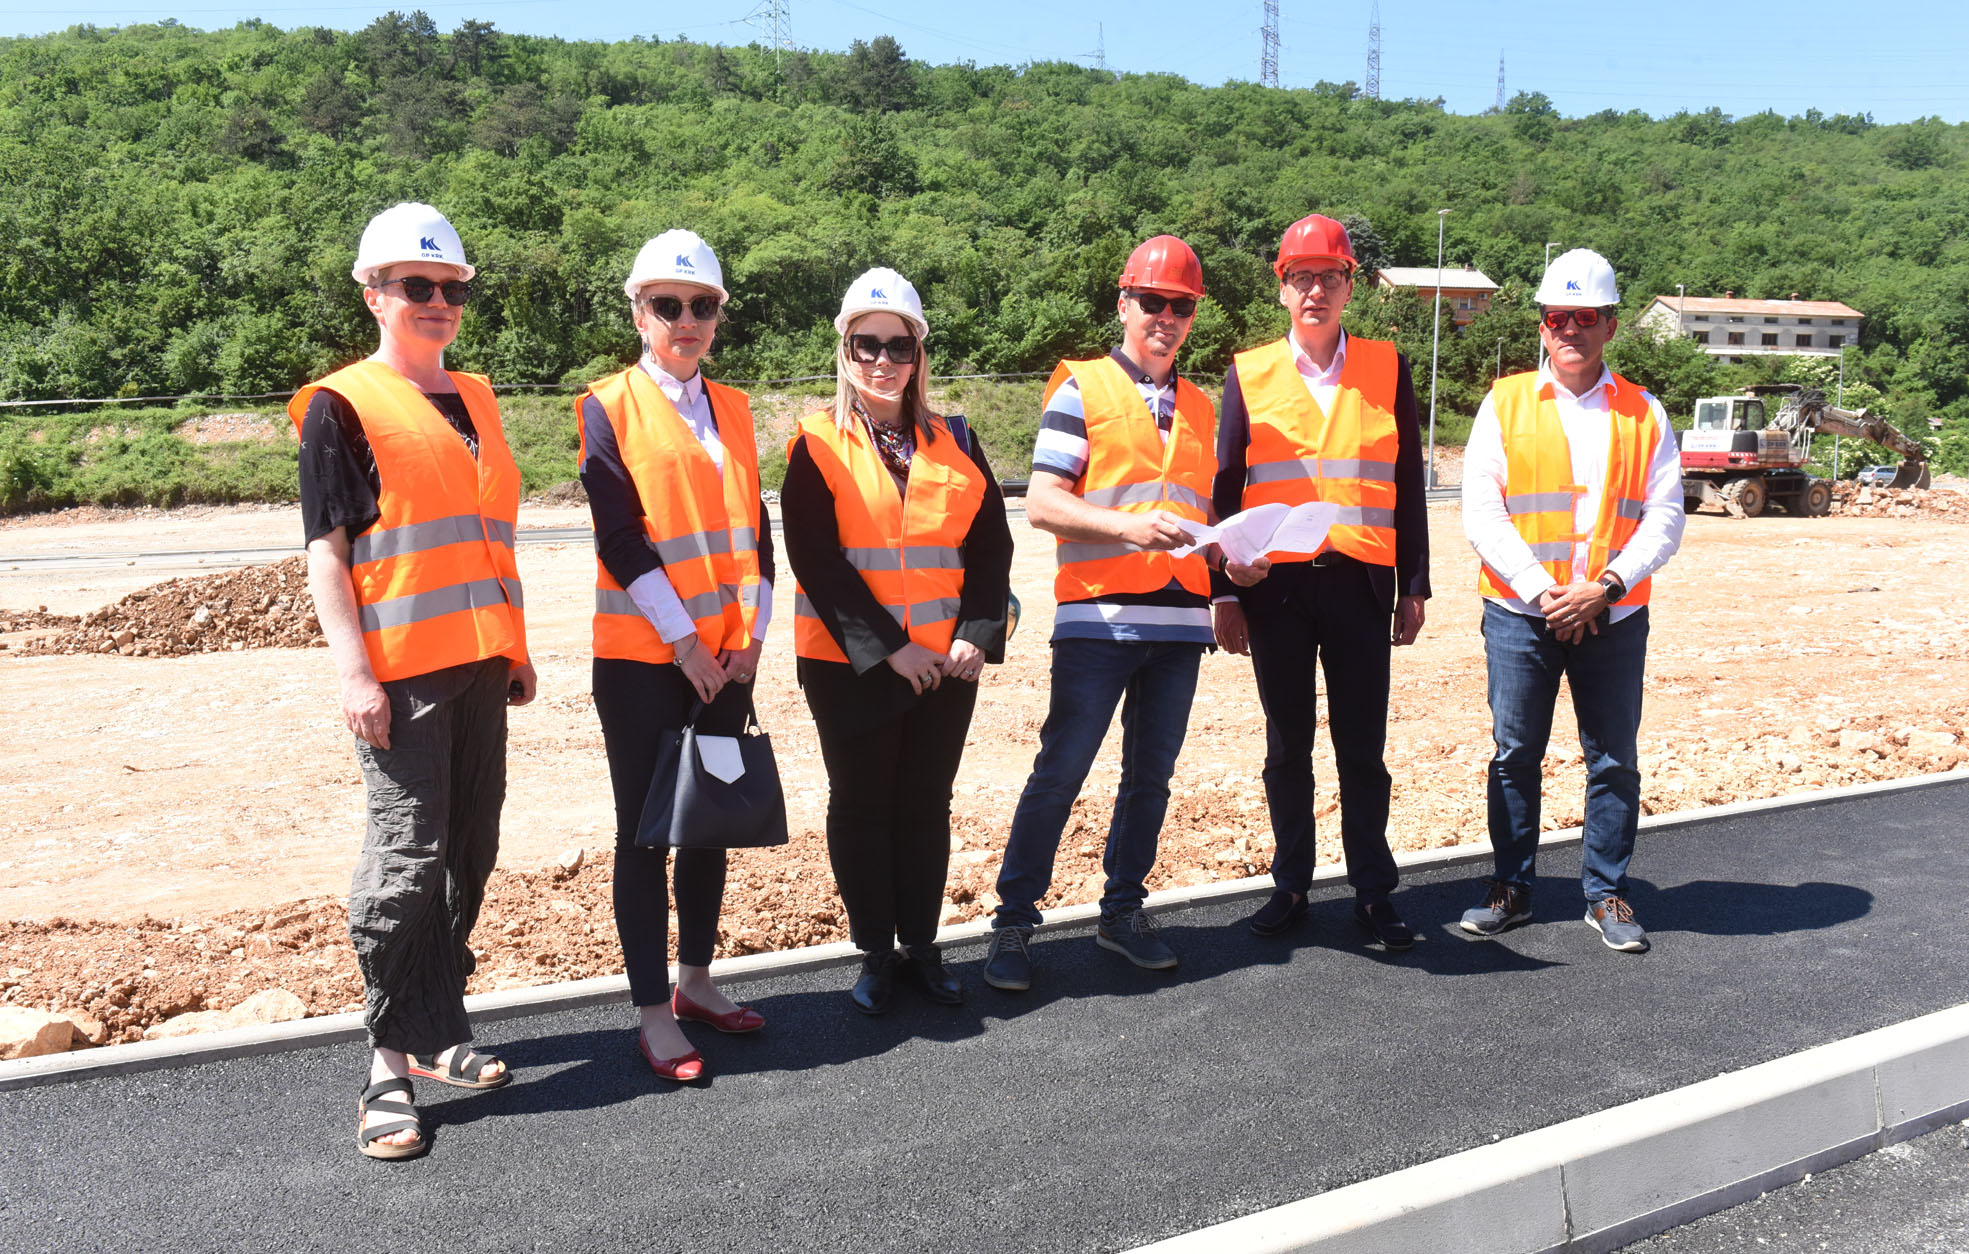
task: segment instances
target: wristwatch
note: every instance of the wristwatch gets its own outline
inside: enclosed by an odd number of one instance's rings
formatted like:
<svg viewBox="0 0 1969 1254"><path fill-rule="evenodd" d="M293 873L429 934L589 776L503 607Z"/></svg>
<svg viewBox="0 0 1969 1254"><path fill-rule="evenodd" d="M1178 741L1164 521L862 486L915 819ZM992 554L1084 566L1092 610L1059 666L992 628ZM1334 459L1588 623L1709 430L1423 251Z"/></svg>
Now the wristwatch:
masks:
<svg viewBox="0 0 1969 1254"><path fill-rule="evenodd" d="M1611 572L1607 572L1602 575L1599 581L1605 591L1607 605L1617 604L1627 593L1628 589L1619 576Z"/></svg>

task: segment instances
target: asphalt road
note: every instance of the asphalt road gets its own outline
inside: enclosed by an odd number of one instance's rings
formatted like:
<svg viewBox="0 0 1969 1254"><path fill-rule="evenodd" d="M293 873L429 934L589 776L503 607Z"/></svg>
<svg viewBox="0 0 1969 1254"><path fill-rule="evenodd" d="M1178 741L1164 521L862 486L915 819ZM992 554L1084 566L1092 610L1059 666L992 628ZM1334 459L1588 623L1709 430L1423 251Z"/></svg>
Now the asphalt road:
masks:
<svg viewBox="0 0 1969 1254"><path fill-rule="evenodd" d="M1738 1206L1624 1248L1626 1254L1913 1254L1956 1254L1969 1249L1969 1126L1953 1125L1840 1166Z"/></svg>
<svg viewBox="0 0 1969 1254"><path fill-rule="evenodd" d="M1657 946L1643 957L1609 952L1582 921L1575 850L1545 859L1535 923L1489 943L1457 940L1453 920L1482 894L1478 868L1415 875L1395 898L1425 939L1407 956L1365 947L1342 894L1316 899L1311 925L1288 939L1261 942L1240 925L1249 904L1197 908L1165 916L1165 933L1184 958L1177 973L1139 972L1077 933L1040 942L1041 981L1029 995L998 994L976 979L977 947L955 953L970 994L962 1009L935 1008L905 993L888 1017L863 1019L845 999L846 969L761 980L738 990L770 1020L754 1039L695 1032L715 1078L682 1091L652 1078L635 1055L626 1005L487 1025L520 1082L484 1095L419 1084L434 1150L412 1163L369 1162L353 1147L362 1051L347 1046L0 1094L0 1249L17 1250L618 1249L1117 1250L1249 1213L1952 1005L1969 985L1958 904L1969 895L1969 784L1952 784L1643 834L1631 897Z"/></svg>

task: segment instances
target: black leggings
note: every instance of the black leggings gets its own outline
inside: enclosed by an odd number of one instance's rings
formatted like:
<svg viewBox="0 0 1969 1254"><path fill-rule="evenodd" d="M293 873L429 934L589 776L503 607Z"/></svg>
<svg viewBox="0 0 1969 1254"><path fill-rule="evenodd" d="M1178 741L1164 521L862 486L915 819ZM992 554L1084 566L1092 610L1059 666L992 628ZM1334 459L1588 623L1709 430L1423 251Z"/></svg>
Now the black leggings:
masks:
<svg viewBox="0 0 1969 1254"><path fill-rule="evenodd" d="M938 688L918 696L885 664L857 677L849 664L802 659L801 675L830 781L826 828L831 867L848 916L852 942L866 953L933 943L937 932L949 859L952 784L960 762L977 695L977 684L946 677Z"/></svg>
<svg viewBox="0 0 1969 1254"><path fill-rule="evenodd" d="M641 814L662 743L686 725L697 696L677 666L597 657L593 666L593 699L602 726L616 810L613 906L633 1001L639 1008L669 1001L666 869L669 850L634 845ZM726 852L718 849L684 849L676 851L675 882L679 963L707 967L713 958L726 875ZM750 707L751 685L728 684L697 722L700 729L717 734L737 734Z"/></svg>

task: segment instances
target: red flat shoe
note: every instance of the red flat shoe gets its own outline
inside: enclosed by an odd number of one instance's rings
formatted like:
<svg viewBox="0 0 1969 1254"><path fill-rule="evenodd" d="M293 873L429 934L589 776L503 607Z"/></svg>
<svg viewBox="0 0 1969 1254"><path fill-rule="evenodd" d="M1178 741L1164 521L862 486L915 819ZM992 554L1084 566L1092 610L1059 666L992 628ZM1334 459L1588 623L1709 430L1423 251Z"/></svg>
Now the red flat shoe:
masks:
<svg viewBox="0 0 1969 1254"><path fill-rule="evenodd" d="M684 995L679 987L673 991L672 1008L675 1019L705 1023L726 1034L744 1034L758 1031L766 1025L763 1015L749 1007L741 1006L734 1011L721 1014L703 1008Z"/></svg>
<svg viewBox="0 0 1969 1254"><path fill-rule="evenodd" d="M697 1049L675 1058L659 1060L653 1054L639 1028L636 1033L640 1051L655 1074L661 1078L681 1083L694 1081L704 1076L705 1068L701 1053Z"/></svg>

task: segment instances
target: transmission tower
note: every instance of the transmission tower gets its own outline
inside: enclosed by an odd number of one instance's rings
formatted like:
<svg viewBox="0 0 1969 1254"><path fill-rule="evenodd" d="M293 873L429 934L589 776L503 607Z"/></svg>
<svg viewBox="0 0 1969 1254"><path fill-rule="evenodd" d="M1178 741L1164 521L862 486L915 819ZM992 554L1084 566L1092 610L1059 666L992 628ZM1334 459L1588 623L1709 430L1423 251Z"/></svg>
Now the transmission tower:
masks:
<svg viewBox="0 0 1969 1254"><path fill-rule="evenodd" d="M1279 87L1278 72L1279 28L1279 0L1263 0L1264 23L1261 29L1261 48L1260 81L1262 86Z"/></svg>
<svg viewBox="0 0 1969 1254"><path fill-rule="evenodd" d="M783 52L793 49L790 0L760 0L753 11L741 21L765 33L774 52L776 73L780 71Z"/></svg>
<svg viewBox="0 0 1969 1254"><path fill-rule="evenodd" d="M1091 54L1095 69L1106 73L1108 68L1105 60L1104 41L1104 24L1097 24L1097 40L1096 47Z"/></svg>
<svg viewBox="0 0 1969 1254"><path fill-rule="evenodd" d="M1376 0L1371 9L1365 82L1365 94L1367 98L1379 100L1380 94L1381 34L1378 0Z"/></svg>
<svg viewBox="0 0 1969 1254"><path fill-rule="evenodd" d="M1505 53L1501 50L1498 71L1495 106L1494 111L1501 114L1504 110L1506 101Z"/></svg>

